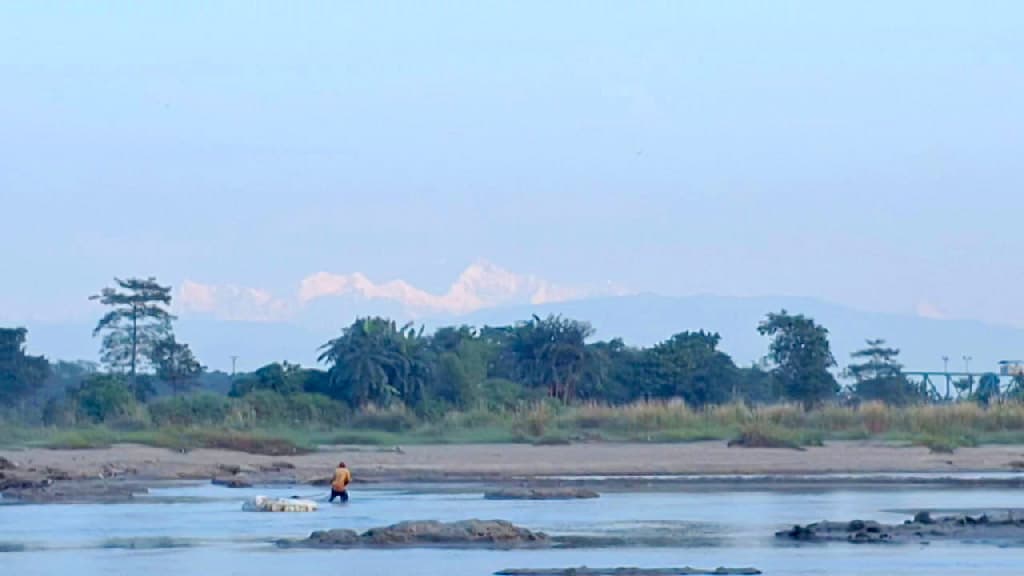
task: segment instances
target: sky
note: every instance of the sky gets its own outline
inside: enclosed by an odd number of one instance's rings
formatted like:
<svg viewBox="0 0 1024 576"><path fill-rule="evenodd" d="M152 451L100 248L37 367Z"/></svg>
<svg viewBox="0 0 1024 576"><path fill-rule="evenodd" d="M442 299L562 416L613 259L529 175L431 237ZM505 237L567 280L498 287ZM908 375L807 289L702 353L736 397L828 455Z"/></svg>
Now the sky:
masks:
<svg viewBox="0 0 1024 576"><path fill-rule="evenodd" d="M99 315L87 298L118 276L153 276L175 287L180 312L258 320L286 318L310 299L355 292L430 310L467 311L521 297L540 302L599 294L629 293L810 296L872 311L975 319L1024 327L1021 217L1024 213L1024 4L1017 2L928 2L347 2L3 3L0 7L0 263L0 323L71 322Z"/></svg>

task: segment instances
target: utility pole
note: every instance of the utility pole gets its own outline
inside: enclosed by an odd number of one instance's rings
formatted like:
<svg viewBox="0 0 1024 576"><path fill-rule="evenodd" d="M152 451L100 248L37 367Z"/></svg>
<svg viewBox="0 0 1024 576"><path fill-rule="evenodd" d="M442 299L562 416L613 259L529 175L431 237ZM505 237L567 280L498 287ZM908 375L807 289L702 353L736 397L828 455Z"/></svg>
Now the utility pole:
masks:
<svg viewBox="0 0 1024 576"><path fill-rule="evenodd" d="M235 377L236 371L236 364L238 357L239 356L233 355L231 357L232 364L232 368L231 375L232 381Z"/></svg>
<svg viewBox="0 0 1024 576"><path fill-rule="evenodd" d="M963 357L965 367L965 371L967 374L969 389L968 394L969 396L973 394L973 377L970 372L969 367L969 363L972 359L972 357L968 355L964 355Z"/></svg>
<svg viewBox="0 0 1024 576"><path fill-rule="evenodd" d="M951 379L948 368L949 356L943 354L942 358L944 365L944 369L946 384L946 399L948 402L951 398Z"/></svg>

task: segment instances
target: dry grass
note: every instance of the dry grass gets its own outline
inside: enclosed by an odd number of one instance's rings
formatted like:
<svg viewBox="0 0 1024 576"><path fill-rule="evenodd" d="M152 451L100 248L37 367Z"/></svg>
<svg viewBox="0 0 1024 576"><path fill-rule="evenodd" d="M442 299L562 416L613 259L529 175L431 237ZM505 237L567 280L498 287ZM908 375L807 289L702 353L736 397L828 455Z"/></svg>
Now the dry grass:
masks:
<svg viewBox="0 0 1024 576"><path fill-rule="evenodd" d="M9 426L0 430L0 444L32 444L86 449L118 442L133 442L177 448L218 447L267 454L292 454L322 443L398 444L445 443L602 441L678 442L738 439L744 434L754 441L777 439L802 445L826 440L871 438L906 441L943 451L977 443L1024 443L1024 403L1007 403L984 407L968 403L895 407L869 402L858 407L830 406L806 412L800 405L751 406L735 403L696 409L676 400L613 406L593 403L570 407L541 401L504 412L475 411L449 414L435 421L421 421L405 410L375 410L357 416L344 429L334 426L273 428L223 427L149 428L141 430L119 430L108 427L49 429L22 429Z"/></svg>

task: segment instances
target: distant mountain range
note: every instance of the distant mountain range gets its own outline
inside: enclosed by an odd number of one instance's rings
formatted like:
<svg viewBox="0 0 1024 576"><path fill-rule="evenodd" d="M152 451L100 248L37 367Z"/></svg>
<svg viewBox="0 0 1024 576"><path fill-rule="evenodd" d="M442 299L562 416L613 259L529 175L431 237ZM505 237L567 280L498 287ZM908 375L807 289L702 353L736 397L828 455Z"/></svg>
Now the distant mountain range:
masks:
<svg viewBox="0 0 1024 576"><path fill-rule="evenodd" d="M451 324L500 325L528 318L532 315L560 314L592 323L600 339L622 337L629 345L648 346L681 331L704 329L722 334L721 348L732 356L737 364L746 365L766 355L768 340L757 333L756 328L767 312L785 310L810 316L829 329L834 354L842 367L848 363L850 353L859 348L867 338L883 338L902 351L901 359L908 370L942 370L942 355L950 357L950 370L963 370L965 355L970 356L971 371L996 371L999 360L1024 358L1024 329L967 320L948 320L868 312L810 298L693 296L671 297L645 294L586 299L559 303L492 308L461 316L440 315L417 320L429 329ZM186 315L176 323L180 339L191 344L201 360L213 369L231 369L231 356L238 356L238 369L249 370L269 362L284 360L313 365L318 347L334 336L358 314L388 314L401 319L401 309L363 306L348 300L311 309L289 322L250 322L217 320L204 315ZM28 325L30 350L53 359L95 359L99 342L91 337L91 325L77 324L47 325Z"/></svg>

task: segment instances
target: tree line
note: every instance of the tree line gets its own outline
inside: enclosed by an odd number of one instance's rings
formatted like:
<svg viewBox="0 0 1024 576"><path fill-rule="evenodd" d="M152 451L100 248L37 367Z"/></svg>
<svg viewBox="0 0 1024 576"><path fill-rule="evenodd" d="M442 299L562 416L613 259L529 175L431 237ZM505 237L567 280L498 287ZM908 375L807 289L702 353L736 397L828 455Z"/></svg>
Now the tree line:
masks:
<svg viewBox="0 0 1024 576"><path fill-rule="evenodd" d="M450 326L426 334L423 329L377 316L357 319L319 349L321 367L311 368L277 362L227 381L229 395L241 398L257 393L294 397L303 393L333 400L353 410L400 405L423 415L478 408L500 410L543 399L561 403L592 402L619 404L645 400L680 399L695 407L741 400L754 405L788 400L810 408L841 399L847 401L877 400L900 405L934 400L932 392L907 380L898 361L899 352L880 339L868 340L843 373L853 382L844 388L834 376L838 365L830 349L828 330L808 317L783 311L768 314L755 329L769 341L769 353L762 362L740 367L719 347L720 335L705 331L682 331L651 347L631 347L619 339L593 341L594 332L589 323L556 315L532 318L506 326ZM82 419L101 421L118 406L147 402L161 389L178 396L214 378L174 334L171 289L152 278L119 280L91 298L108 308L92 332L100 341L100 364L51 362L25 352L27 332L24 328L0 328L0 403L12 408L48 393L43 413L72 409ZM977 398L987 402L993 390L979 385Z"/></svg>

